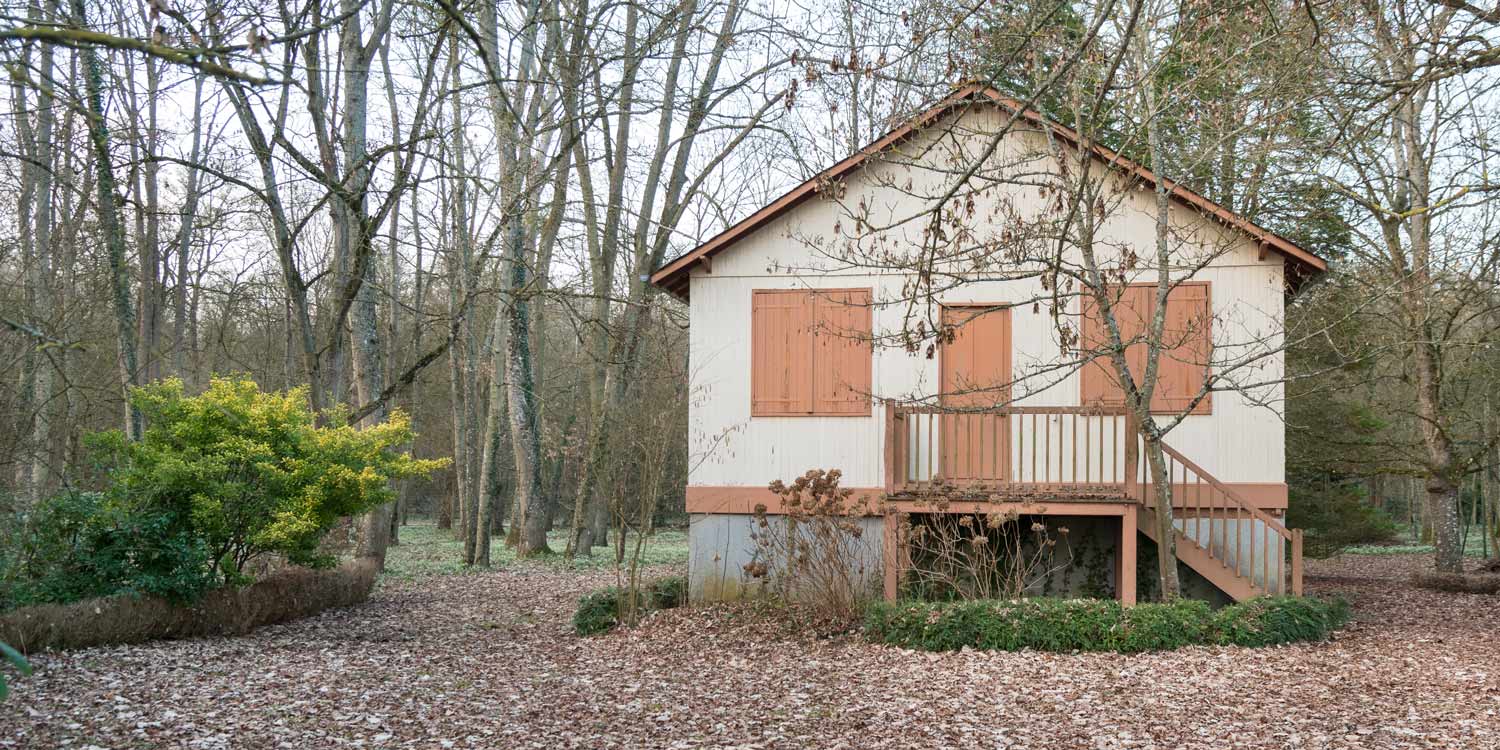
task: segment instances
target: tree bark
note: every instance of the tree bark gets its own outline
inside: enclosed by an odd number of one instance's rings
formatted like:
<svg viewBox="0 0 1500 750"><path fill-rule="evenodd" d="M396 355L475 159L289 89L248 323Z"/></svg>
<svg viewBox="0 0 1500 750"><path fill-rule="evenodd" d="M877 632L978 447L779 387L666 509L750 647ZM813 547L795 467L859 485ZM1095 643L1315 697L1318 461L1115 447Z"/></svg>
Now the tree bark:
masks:
<svg viewBox="0 0 1500 750"><path fill-rule="evenodd" d="M53 230L54 100L51 87L44 85L37 90L35 128L31 127L27 113L19 110L16 117L21 149L31 157L22 166L23 185L19 202L18 228L22 239L27 300L34 325L46 333L53 324ZM29 425L23 425L23 433L30 455L22 457L17 469L17 494L22 508L31 507L51 488L52 417L55 406L54 367L65 355L39 356L33 350L23 368L22 399L28 413ZM54 49L51 43L42 43L37 68L41 81L48 82L54 78ZM32 5L28 16L35 24L48 22L58 17L57 0L51 0L44 15L39 4ZM19 109L26 100L18 84L13 92Z"/></svg>
<svg viewBox="0 0 1500 750"><path fill-rule="evenodd" d="M175 375L191 387L197 384L196 370L189 367L189 349L197 344L188 339L189 327L187 319L189 292L188 274L199 196L199 171L192 166L187 169L186 191L176 245L176 286L174 298L174 326L173 363ZM192 143L189 160L195 165L201 157L202 137L202 97L204 81L202 74L194 78L194 101L192 123Z"/></svg>
<svg viewBox="0 0 1500 750"><path fill-rule="evenodd" d="M110 132L104 107L103 92L104 71L96 50L91 46L84 46L78 51L83 63L89 140L95 165L97 211L108 257L112 303L115 318L122 389L124 432L131 441L139 438L143 428L141 416L131 402L131 389L138 385L138 360L135 342L135 312L131 297L125 233L119 210L116 183L111 162ZM79 29L87 29L84 0L72 0L72 24Z"/></svg>

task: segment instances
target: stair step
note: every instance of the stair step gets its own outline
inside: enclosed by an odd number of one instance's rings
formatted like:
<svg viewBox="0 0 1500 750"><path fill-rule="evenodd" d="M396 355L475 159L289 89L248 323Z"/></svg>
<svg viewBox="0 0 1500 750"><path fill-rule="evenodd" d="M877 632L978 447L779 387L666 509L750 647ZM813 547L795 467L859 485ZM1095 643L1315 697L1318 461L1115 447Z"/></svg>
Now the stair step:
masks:
<svg viewBox="0 0 1500 750"><path fill-rule="evenodd" d="M1235 601L1240 601L1265 594L1266 590L1252 579L1245 576L1192 537L1174 526L1177 558L1194 570ZM1146 507L1137 507L1138 528L1150 538L1156 542L1156 513Z"/></svg>

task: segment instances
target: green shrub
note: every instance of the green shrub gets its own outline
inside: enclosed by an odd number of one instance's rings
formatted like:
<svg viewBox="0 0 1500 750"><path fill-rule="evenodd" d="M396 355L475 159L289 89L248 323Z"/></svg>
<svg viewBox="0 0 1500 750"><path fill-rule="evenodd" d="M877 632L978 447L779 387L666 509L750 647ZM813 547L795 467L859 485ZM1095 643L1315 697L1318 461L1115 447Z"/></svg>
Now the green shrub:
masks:
<svg viewBox="0 0 1500 750"><path fill-rule="evenodd" d="M186 529L176 527L169 514L150 508L130 508L113 504L101 493L67 492L42 500L30 513L15 516L8 532L0 540L0 610L33 604L75 601L118 593L154 595L177 601L190 600L212 585L208 547Z"/></svg>
<svg viewBox="0 0 1500 750"><path fill-rule="evenodd" d="M260 555L274 552L297 564L327 567L334 559L319 552L319 543L340 517L358 516L394 498L391 480L426 474L443 465L444 461L418 460L395 449L413 439L408 416L395 411L385 423L362 429L346 425L318 426L309 407L305 388L266 393L248 378L214 379L204 393L187 397L179 380L168 380L133 390L132 401L149 425L140 440L131 442L117 431L93 436L92 441L114 466L109 497L114 504L134 510L147 509L168 514L173 531L187 528L211 550L213 574L223 582L237 582L246 563Z"/></svg>
<svg viewBox="0 0 1500 750"><path fill-rule="evenodd" d="M1166 650L1208 642L1213 612L1205 600L1179 599L1168 603L1147 603L1124 609L1119 629L1114 633L1113 650L1129 653Z"/></svg>
<svg viewBox="0 0 1500 750"><path fill-rule="evenodd" d="M391 480L427 474L443 461L417 460L396 449L413 438L407 417L396 411L386 423L362 429L344 425L318 426L303 389L266 393L249 379L214 379L203 394L187 396L180 381L170 380L133 390L131 399L149 425L139 440L129 441L118 431L89 436L90 446L112 482L103 493L69 493L50 499L6 526L19 530L0 534L0 609L35 603L62 603L121 593L156 595L175 602L190 602L215 586L247 584L246 565L260 556L275 556L309 567L329 567L335 559L319 550L320 541L341 517L360 515L393 498Z"/></svg>
<svg viewBox="0 0 1500 750"><path fill-rule="evenodd" d="M969 647L996 650L1016 650L1027 648L1051 651L1108 650L1122 617L1120 604L1111 600L1030 598L1004 601L982 600L933 603L907 602L894 604L877 602L868 609L865 625L867 635L879 642L934 651L959 649Z"/></svg>
<svg viewBox="0 0 1500 750"><path fill-rule="evenodd" d="M647 589L648 600L652 609L666 609L678 607L686 603L687 597L687 579L683 576L671 576L652 582Z"/></svg>
<svg viewBox="0 0 1500 750"><path fill-rule="evenodd" d="M580 597L578 606L573 618L573 624L576 634L583 636L594 635L610 631L618 625L623 593L622 589L613 586L591 592Z"/></svg>
<svg viewBox="0 0 1500 750"><path fill-rule="evenodd" d="M1313 558L1327 558L1355 545L1388 543L1396 538L1398 526L1384 511L1371 503L1359 486L1333 485L1321 488L1294 485L1289 497L1287 526L1304 529L1304 554Z"/></svg>
<svg viewBox="0 0 1500 750"><path fill-rule="evenodd" d="M1324 639L1330 633L1346 624L1349 618L1349 607L1343 599L1327 600L1287 596L1259 598L1224 608L1215 613L1213 628L1221 644L1254 647Z"/></svg>
<svg viewBox="0 0 1500 750"><path fill-rule="evenodd" d="M624 588L610 586L581 596L572 621L575 632L582 636L596 635L612 630L620 624L627 594ZM676 608L686 603L686 580L681 576L660 579L647 585L638 594L637 607L643 612L652 610Z"/></svg>
<svg viewBox="0 0 1500 750"><path fill-rule="evenodd" d="M1347 620L1347 606L1340 600L1328 601L1290 597L1274 597L1254 600L1212 611L1206 602L1186 600L1124 608L1112 600L1038 598L1002 601L919 602L875 603L868 610L864 628L866 636L876 642L929 651L959 650L966 647L991 650L1094 651L1142 652L1173 649L1191 645L1214 644L1256 646L1323 639Z"/></svg>

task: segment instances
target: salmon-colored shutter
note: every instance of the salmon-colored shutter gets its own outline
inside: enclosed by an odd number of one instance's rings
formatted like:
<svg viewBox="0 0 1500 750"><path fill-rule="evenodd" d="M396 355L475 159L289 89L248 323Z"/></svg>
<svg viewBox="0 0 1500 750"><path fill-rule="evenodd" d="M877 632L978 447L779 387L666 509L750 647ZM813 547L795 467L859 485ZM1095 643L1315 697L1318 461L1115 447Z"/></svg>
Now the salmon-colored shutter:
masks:
<svg viewBox="0 0 1500 750"><path fill-rule="evenodd" d="M869 414L871 406L872 332L870 290L840 290L812 293L815 313L814 398L813 411L818 414L841 415Z"/></svg>
<svg viewBox="0 0 1500 750"><path fill-rule="evenodd" d="M1141 337L1148 324L1152 298L1150 288L1142 286L1130 286L1122 289L1112 308L1122 341L1128 342ZM1101 355L1085 366L1081 374L1083 404L1123 405L1124 398L1111 358ZM1108 344L1109 338L1102 314L1098 313L1093 299L1084 296L1083 303L1081 349L1085 352L1099 352ZM1131 374L1138 378L1144 369L1146 350L1144 343L1127 344L1126 358Z"/></svg>
<svg viewBox="0 0 1500 750"><path fill-rule="evenodd" d="M1169 293L1167 314L1162 343L1164 347L1158 366L1158 381L1152 397L1152 412L1179 412L1201 389L1206 375L1211 343L1211 321L1208 284L1188 283L1176 287ZM1113 308L1122 339L1143 338L1155 309L1155 284L1126 286ZM1084 367L1081 373L1082 402L1116 406L1124 404L1123 395L1111 362L1107 357L1099 357ZM1085 352L1097 351L1107 343L1107 331L1092 299L1083 298L1080 349ZM1143 341L1126 346L1126 360L1132 375L1138 382L1144 373L1149 348ZM1196 406L1193 413L1208 413L1211 407L1207 398Z"/></svg>
<svg viewBox="0 0 1500 750"><path fill-rule="evenodd" d="M804 292L795 290L755 291L752 295L752 416L807 414L812 412L813 372L812 310L811 298Z"/></svg>
<svg viewBox="0 0 1500 750"><path fill-rule="evenodd" d="M871 411L872 327L871 290L759 290L752 293L752 360L751 364L752 416L833 415L869 415Z"/></svg>
<svg viewBox="0 0 1500 750"><path fill-rule="evenodd" d="M1184 284L1172 290L1168 298L1157 387L1153 399L1153 410L1172 412L1181 412L1201 390L1206 379L1212 344L1209 287L1205 284ZM1194 413L1207 413L1209 409L1208 397L1194 407Z"/></svg>

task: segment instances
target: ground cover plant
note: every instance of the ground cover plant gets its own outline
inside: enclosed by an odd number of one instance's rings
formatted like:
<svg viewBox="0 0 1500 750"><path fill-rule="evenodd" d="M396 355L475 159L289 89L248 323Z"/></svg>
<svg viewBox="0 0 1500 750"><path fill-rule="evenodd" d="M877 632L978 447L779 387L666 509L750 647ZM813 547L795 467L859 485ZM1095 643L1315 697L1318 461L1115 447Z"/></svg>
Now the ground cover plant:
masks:
<svg viewBox="0 0 1500 750"><path fill-rule="evenodd" d="M434 576L480 574L484 569L464 564L462 557L463 542L447 530L438 528L432 521L421 518L401 527L399 544L391 549L382 578L387 581L398 579L415 580ZM656 529L643 551L644 564L649 566L686 565L689 553L687 533L680 529ZM593 555L568 557L562 555L538 556L535 562L554 568L583 572L590 571L613 570L615 563L615 548L598 548ZM519 562L514 546L495 544L490 567L512 566ZM559 549L566 543L568 533L567 529L558 529L548 534L549 545Z"/></svg>
<svg viewBox="0 0 1500 750"><path fill-rule="evenodd" d="M1111 600L1030 598L1026 599L877 603L870 606L864 625L866 635L876 642L929 651L957 650L967 648L1009 651L1027 649L1057 652L1088 651L1115 651L1129 653L1174 649L1194 645L1264 646L1325 639L1348 620L1348 605L1341 600L1295 597L1265 597L1213 610L1205 601L1187 600L1124 607Z"/></svg>

